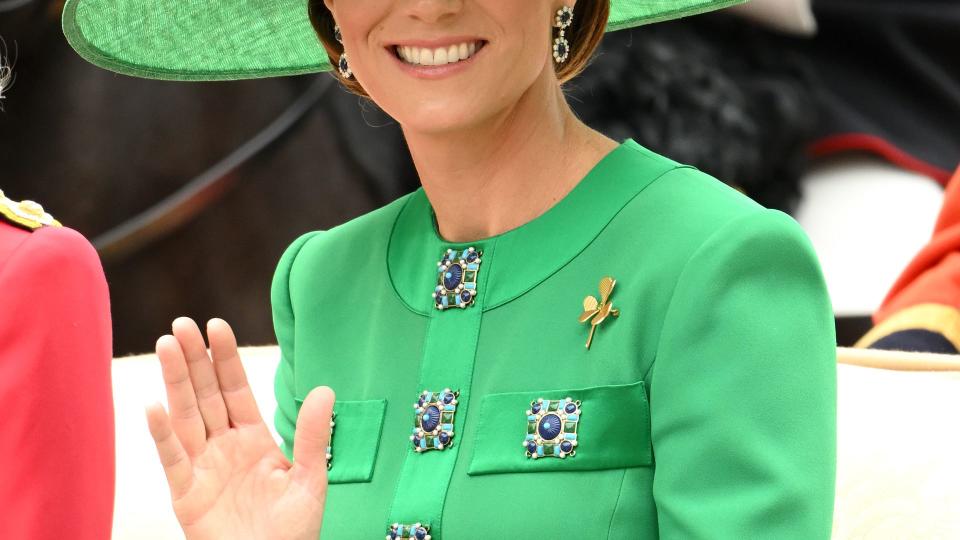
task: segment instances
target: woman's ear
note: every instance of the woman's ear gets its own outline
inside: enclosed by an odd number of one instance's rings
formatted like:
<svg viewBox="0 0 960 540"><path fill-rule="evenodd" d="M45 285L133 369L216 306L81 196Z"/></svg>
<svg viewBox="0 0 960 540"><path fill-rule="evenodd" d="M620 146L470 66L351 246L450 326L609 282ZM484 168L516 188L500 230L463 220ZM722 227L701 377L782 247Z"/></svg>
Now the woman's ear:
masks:
<svg viewBox="0 0 960 540"><path fill-rule="evenodd" d="M334 0L324 0L324 4L330 13L333 14L334 10Z"/></svg>

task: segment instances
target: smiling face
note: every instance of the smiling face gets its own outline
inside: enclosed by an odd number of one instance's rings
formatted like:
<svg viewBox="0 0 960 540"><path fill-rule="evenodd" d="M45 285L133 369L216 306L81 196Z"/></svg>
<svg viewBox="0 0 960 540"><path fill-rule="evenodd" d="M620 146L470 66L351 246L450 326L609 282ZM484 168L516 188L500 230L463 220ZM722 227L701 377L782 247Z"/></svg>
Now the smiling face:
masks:
<svg viewBox="0 0 960 540"><path fill-rule="evenodd" d="M324 0L340 29L351 72L370 97L406 129L437 133L478 124L509 108L536 85L559 85L553 64L552 45L554 34L552 23L556 10L563 4L556 0Z"/></svg>

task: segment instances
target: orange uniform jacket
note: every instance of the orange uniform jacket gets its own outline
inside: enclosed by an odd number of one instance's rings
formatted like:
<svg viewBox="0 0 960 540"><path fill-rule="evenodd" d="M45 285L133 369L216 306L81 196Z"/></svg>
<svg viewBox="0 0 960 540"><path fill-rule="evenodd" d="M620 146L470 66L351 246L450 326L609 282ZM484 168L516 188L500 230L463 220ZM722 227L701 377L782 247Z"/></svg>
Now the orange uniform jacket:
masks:
<svg viewBox="0 0 960 540"><path fill-rule="evenodd" d="M880 307L873 316L874 328L858 341L857 346L881 349L896 349L955 354L960 352L960 168L947 185L942 207L931 239L906 267L891 288Z"/></svg>
<svg viewBox="0 0 960 540"><path fill-rule="evenodd" d="M0 539L99 539L110 538L114 488L114 432L110 366L112 353L108 290L96 251L79 233L63 227L43 227L32 232L9 224L0 215Z"/></svg>

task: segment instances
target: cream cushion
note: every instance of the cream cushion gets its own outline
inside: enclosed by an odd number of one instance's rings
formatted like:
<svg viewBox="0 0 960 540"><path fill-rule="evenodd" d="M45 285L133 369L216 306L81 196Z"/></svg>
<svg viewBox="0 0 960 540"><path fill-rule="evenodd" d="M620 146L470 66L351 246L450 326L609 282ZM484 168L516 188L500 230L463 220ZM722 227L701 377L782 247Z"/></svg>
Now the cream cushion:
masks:
<svg viewBox="0 0 960 540"><path fill-rule="evenodd" d="M954 356L840 348L838 354L838 463L834 526L834 539L960 539L960 380L960 357Z"/></svg>
<svg viewBox="0 0 960 540"><path fill-rule="evenodd" d="M838 353L838 462L834 539L960 539L960 357L839 348ZM166 483L145 423L143 407L153 401L166 402L159 365L153 354L114 360L113 368L117 445L117 483L113 538L119 540L177 539L183 538L170 505ZM241 355L261 411L271 428L275 408L272 385L279 354L277 347L243 348Z"/></svg>

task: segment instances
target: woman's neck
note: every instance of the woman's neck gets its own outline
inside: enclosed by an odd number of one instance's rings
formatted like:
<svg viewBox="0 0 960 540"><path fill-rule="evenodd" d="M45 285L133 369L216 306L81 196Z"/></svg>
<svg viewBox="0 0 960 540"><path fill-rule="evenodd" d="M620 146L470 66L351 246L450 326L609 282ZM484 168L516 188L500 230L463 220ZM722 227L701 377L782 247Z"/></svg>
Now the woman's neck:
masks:
<svg viewBox="0 0 960 540"><path fill-rule="evenodd" d="M459 132L436 134L413 133L405 129L405 135L424 190L435 212L441 236L450 242L464 242L493 236L521 226L542 214L567 195L600 159L616 147L617 143L586 126L571 111L555 81L537 82L514 106L481 124Z"/></svg>

